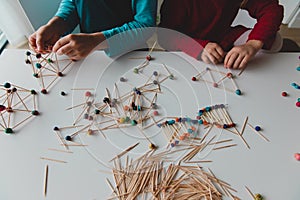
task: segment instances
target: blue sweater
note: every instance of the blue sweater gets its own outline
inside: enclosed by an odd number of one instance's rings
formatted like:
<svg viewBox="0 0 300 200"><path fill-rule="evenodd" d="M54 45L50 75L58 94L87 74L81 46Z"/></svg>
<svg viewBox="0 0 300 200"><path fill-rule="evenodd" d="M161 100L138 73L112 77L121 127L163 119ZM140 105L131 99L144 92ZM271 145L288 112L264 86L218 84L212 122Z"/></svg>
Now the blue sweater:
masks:
<svg viewBox="0 0 300 200"><path fill-rule="evenodd" d="M56 16L60 17L69 22L74 29L79 24L81 32L85 33L102 32L107 40L109 48L105 52L110 56L114 56L134 48L138 44L145 42L152 32L143 28L148 27L154 27L156 24L157 0L62 0L59 8L56 14Z"/></svg>

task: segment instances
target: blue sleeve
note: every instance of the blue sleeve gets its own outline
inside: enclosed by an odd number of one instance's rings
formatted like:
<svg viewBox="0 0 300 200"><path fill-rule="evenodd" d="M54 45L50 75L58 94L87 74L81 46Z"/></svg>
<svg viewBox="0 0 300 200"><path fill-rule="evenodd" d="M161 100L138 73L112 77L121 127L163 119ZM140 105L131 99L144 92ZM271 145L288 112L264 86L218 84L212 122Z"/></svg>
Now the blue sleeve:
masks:
<svg viewBox="0 0 300 200"><path fill-rule="evenodd" d="M145 43L148 38L153 34L153 29L148 29L145 27L155 27L156 25L157 1L158 0L132 0L132 8L134 13L134 17L133 21L126 23L119 27L116 27L112 29L103 31L103 33L107 41L109 47L106 51L108 56L114 56L119 54L133 49L140 44Z"/></svg>
<svg viewBox="0 0 300 200"><path fill-rule="evenodd" d="M59 7L57 12L56 12L55 16L59 17L63 19L69 23L71 28L72 27L75 28L75 26L79 23L79 19L77 13L75 5L74 0L62 0ZM71 29L70 32L72 31Z"/></svg>

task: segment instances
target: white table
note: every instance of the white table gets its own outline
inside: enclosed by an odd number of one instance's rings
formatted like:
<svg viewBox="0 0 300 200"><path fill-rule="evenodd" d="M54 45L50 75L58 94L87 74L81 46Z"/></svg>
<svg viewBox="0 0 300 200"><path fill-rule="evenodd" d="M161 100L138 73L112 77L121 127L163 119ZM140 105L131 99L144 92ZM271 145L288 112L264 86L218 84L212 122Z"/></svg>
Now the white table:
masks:
<svg viewBox="0 0 300 200"><path fill-rule="evenodd" d="M267 143L247 128L243 135L252 148L247 149L238 137L231 137L239 145L234 148L219 151L209 154L206 158L214 161L203 166L211 168L217 177L230 183L238 192L238 196L242 199L250 199L249 195L243 186L247 185L254 193L261 193L268 199L281 199L296 200L300 198L299 188L300 182L300 162L293 158L294 153L300 152L300 144L299 123L300 109L294 105L300 95L300 91L291 87L290 83L299 81L300 75L295 69L299 64L298 53L262 54L252 61L243 74L235 80L244 94L240 96L210 86L202 82L192 82L191 78L195 73L195 69L188 63L193 63L199 71L204 70L204 64L194 60L180 53L153 52L154 63L165 63L176 76L176 80L167 80L164 88L165 96L159 97L158 101L166 114L195 116L199 108L209 105L220 103L228 104L228 111L240 130L245 117L249 115L249 122L253 125L260 125L263 129L263 134L269 138L271 142ZM113 83L118 82L120 76L134 77L131 70L141 62L141 60L131 60L127 57L143 57L146 52L135 52L120 58L114 62L102 52L95 52L82 62L74 63L70 72L55 84L48 95L38 94L40 116L29 122L13 135L0 134L0 199L53 199L57 200L70 199L78 200L87 199L106 199L112 193L105 181L106 177L111 178L111 174L106 174L98 170L108 170L101 162L105 163L124 148L133 144L136 139L132 137L120 136L110 136L108 143L99 136L91 136L81 135L78 139L90 146L84 147L71 147L72 154L62 153L48 150L48 148L63 149L53 131L53 126L67 126L74 122L73 112L64 109L81 101L79 91L72 93L71 88L82 87L94 87L98 93L100 100L105 94L105 88L113 89ZM24 64L25 50L5 50L1 56L0 63L1 71L0 76L1 83L7 81L28 88L39 88L37 81L32 78L32 73L29 67ZM49 175L47 196L43 197L43 185L45 163L49 165ZM132 152L139 153L147 151L147 140L139 138L141 145ZM39 157L47 157L67 161L65 164L42 160ZM162 147L165 142L158 137L150 138ZM282 91L288 91L289 97L280 96ZM67 92L68 96L60 96L61 91ZM227 134L223 134L219 137L228 138ZM220 71L224 69L219 66Z"/></svg>

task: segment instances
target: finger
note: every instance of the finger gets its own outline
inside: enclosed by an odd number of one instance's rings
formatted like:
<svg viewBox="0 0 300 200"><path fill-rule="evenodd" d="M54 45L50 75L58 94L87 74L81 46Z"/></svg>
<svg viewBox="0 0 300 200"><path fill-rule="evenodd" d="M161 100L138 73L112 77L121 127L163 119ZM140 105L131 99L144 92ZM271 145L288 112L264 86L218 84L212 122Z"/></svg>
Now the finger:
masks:
<svg viewBox="0 0 300 200"><path fill-rule="evenodd" d="M209 59L209 62L206 63L210 63L217 64L217 60L213 54L212 55L213 50L209 50L211 51L205 51L203 52L205 56Z"/></svg>
<svg viewBox="0 0 300 200"><path fill-rule="evenodd" d="M33 49L37 48L36 43L36 38L35 34L34 34L30 36L28 40L29 42L30 47L34 48Z"/></svg>
<svg viewBox="0 0 300 200"><path fill-rule="evenodd" d="M205 53L203 52L202 56L201 57L204 62L208 64L210 64L211 63L209 59Z"/></svg>
<svg viewBox="0 0 300 200"><path fill-rule="evenodd" d="M210 62L209 63L217 64L217 60L213 55L209 54L208 53L208 58Z"/></svg>
<svg viewBox="0 0 300 200"><path fill-rule="evenodd" d="M64 38L59 39L54 45L52 49L53 52L57 52L59 54L64 54L64 53L69 51L70 50L66 51L66 49L61 52L61 49L68 44L69 44L70 40L66 37L62 37Z"/></svg>
<svg viewBox="0 0 300 200"><path fill-rule="evenodd" d="M37 50L38 52L42 52L44 49L44 43L43 38L41 34L36 34L36 44Z"/></svg>
<svg viewBox="0 0 300 200"><path fill-rule="evenodd" d="M240 69L242 69L246 67L250 59L250 57L246 56L245 56L243 60L242 60L240 65Z"/></svg>
<svg viewBox="0 0 300 200"><path fill-rule="evenodd" d="M70 57L75 55L74 49L70 44L69 42L68 44L67 44L63 46L59 49L58 48L57 54L59 55L63 55L63 54L68 56Z"/></svg>
<svg viewBox="0 0 300 200"><path fill-rule="evenodd" d="M231 68L232 68L235 61L238 56L238 54L237 53L234 53L230 54L230 55L226 64L226 67Z"/></svg>
<svg viewBox="0 0 300 200"><path fill-rule="evenodd" d="M219 45L218 47L217 45L216 50L218 53L222 58L223 59L225 55L225 53L221 47Z"/></svg>
<svg viewBox="0 0 300 200"><path fill-rule="evenodd" d="M72 61L76 61L81 59L82 58L78 53L77 51L72 50L66 54Z"/></svg>
<svg viewBox="0 0 300 200"><path fill-rule="evenodd" d="M245 56L239 55L236 59L233 64L233 68L235 69L239 69L240 67L240 65Z"/></svg>
<svg viewBox="0 0 300 200"><path fill-rule="evenodd" d="M212 56L214 57L216 61L214 62L216 62L215 65L217 62L221 62L223 59L223 58L218 52L217 50L216 52L216 48L215 50L211 52Z"/></svg>
<svg viewBox="0 0 300 200"><path fill-rule="evenodd" d="M224 66L225 68L229 68L228 61L229 63L229 60L233 53L233 51L229 51L225 57L224 62Z"/></svg>
<svg viewBox="0 0 300 200"><path fill-rule="evenodd" d="M224 60L224 67L227 68L228 68L228 61L232 53L231 52L230 50L225 57Z"/></svg>

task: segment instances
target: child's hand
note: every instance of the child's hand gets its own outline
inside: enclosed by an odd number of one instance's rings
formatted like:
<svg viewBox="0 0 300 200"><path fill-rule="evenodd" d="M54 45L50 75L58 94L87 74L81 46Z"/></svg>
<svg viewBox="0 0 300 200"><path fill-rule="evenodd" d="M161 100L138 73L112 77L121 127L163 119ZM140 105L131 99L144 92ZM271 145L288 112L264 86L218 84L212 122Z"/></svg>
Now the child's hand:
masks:
<svg viewBox="0 0 300 200"><path fill-rule="evenodd" d="M245 68L247 64L255 55L258 51L262 48L263 44L261 41L255 40L249 40L246 44L238 46L233 47L227 54L225 57L224 64L225 67L227 68L240 69Z"/></svg>
<svg viewBox="0 0 300 200"><path fill-rule="evenodd" d="M42 53L47 53L51 52L52 47L55 43L60 37L60 36L54 26L49 25L46 25L42 26L35 32L29 37L29 44L33 49L35 52Z"/></svg>
<svg viewBox="0 0 300 200"><path fill-rule="evenodd" d="M225 53L221 47L216 43L209 42L205 47L202 52L201 57L201 58L205 63L210 64L210 63L217 64L223 61L225 54Z"/></svg>
<svg viewBox="0 0 300 200"><path fill-rule="evenodd" d="M81 33L79 34L70 34L58 40L53 47L53 51L60 55L64 54L68 56L71 59L75 61L84 58L90 53L101 43L106 39L102 33L85 34Z"/></svg>
<svg viewBox="0 0 300 200"><path fill-rule="evenodd" d="M52 17L46 25L42 26L34 33L29 37L29 43L33 50L39 53L47 53L51 52L53 46L61 36L64 33L68 30L68 26L66 22L61 18L57 17Z"/></svg>

